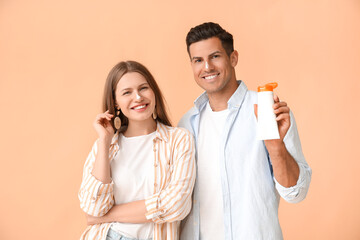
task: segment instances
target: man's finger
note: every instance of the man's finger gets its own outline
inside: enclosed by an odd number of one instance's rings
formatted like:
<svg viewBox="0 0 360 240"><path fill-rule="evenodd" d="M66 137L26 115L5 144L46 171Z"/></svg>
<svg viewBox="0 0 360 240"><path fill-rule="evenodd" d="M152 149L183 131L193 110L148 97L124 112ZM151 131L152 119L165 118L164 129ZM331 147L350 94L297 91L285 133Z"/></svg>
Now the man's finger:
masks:
<svg viewBox="0 0 360 240"><path fill-rule="evenodd" d="M275 93L274 95L274 101L275 103L280 102L279 98Z"/></svg>
<svg viewBox="0 0 360 240"><path fill-rule="evenodd" d="M276 109L282 107L286 107L287 105L287 103L285 102L276 102L275 104L274 102L273 108Z"/></svg>
<svg viewBox="0 0 360 240"><path fill-rule="evenodd" d="M258 105L256 104L254 104L254 111L256 118L258 118L257 113Z"/></svg>
<svg viewBox="0 0 360 240"><path fill-rule="evenodd" d="M280 107L274 110L275 115L276 114L285 113L289 113L290 109L289 107L285 106L284 107Z"/></svg>
<svg viewBox="0 0 360 240"><path fill-rule="evenodd" d="M290 119L290 117L289 113L281 113L283 114L279 114L276 118L276 121L280 121L286 119Z"/></svg>

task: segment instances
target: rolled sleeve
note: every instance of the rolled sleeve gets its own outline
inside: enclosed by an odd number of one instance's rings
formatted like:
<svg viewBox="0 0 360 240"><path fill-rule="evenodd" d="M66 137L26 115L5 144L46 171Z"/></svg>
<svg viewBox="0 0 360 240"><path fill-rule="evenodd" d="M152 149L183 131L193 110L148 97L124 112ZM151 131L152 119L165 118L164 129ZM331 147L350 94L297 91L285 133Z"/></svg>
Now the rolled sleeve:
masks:
<svg viewBox="0 0 360 240"><path fill-rule="evenodd" d="M114 183L113 182L106 184L100 181L94 177L91 173L94 165L97 151L97 143L96 141L85 163L83 174L83 178L80 189L78 195L80 202L80 206L82 210L86 213L90 215L99 217L105 215L111 208L114 204L113 187Z"/></svg>
<svg viewBox="0 0 360 240"><path fill-rule="evenodd" d="M145 199L145 203L147 211L146 216L147 219L152 219L153 222L160 224L160 223L178 221L186 217L191 208L191 197L194 185L196 172L195 169L195 147L193 137L187 130L181 129L178 137L174 142L174 146L172 146L174 150L173 159L173 163L170 181L164 189L162 189L157 193Z"/></svg>
<svg viewBox="0 0 360 240"><path fill-rule="evenodd" d="M301 201L306 197L310 185L311 179L312 171L307 163L303 154L300 140L297 129L295 120L291 111L290 113L291 125L284 139L285 145L289 153L294 159L297 163L299 167L299 175L298 180L295 186L287 187L282 186L274 177L275 185L281 197L288 202L293 203L297 203Z"/></svg>
<svg viewBox="0 0 360 240"><path fill-rule="evenodd" d="M276 187L281 197L286 201L290 203L297 203L305 199L305 198L307 194L310 183L311 175L311 169L305 166L299 165L299 171L300 171L298 180L295 186L288 187L288 188L283 186L279 183L277 181L275 177L273 178L275 182Z"/></svg>

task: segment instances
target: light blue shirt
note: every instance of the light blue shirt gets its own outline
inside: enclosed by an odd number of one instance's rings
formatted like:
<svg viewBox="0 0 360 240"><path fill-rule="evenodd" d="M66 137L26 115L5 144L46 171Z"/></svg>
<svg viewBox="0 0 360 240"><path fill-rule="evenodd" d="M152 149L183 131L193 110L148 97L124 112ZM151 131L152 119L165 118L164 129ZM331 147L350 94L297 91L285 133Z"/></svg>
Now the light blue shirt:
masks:
<svg viewBox="0 0 360 240"><path fill-rule="evenodd" d="M245 84L239 80L239 86L228 102L229 113L221 139L219 160L222 191L225 235L225 240L254 240L269 239L273 240L283 239L278 217L278 211L280 196L289 203L296 203L302 201L306 196L311 179L311 170L306 161L302 152L301 145L294 117L290 111L291 125L284 139L285 147L298 164L300 171L299 177L296 185L288 188L281 186L274 177L270 157L263 141L256 138L257 121L254 112L254 106L257 102L257 93L248 90ZM197 184L195 184L193 196L193 207L187 218L182 221L181 240L200 240L199 230L200 220L200 203L198 199L199 190ZM195 106L187 112L179 122L179 126L188 129L194 136L197 142L200 118L200 113L205 107L209 100L207 94L203 93L195 102Z"/></svg>

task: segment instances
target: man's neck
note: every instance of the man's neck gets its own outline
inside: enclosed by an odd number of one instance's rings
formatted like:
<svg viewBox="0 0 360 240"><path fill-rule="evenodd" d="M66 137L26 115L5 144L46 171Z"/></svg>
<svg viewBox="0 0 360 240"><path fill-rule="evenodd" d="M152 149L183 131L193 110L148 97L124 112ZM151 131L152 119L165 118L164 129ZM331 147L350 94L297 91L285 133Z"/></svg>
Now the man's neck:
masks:
<svg viewBox="0 0 360 240"><path fill-rule="evenodd" d="M239 86L236 80L229 83L229 87L226 88L221 91L212 93L208 93L209 101L210 106L213 111L221 111L227 109L228 105L228 101L234 93L238 87Z"/></svg>

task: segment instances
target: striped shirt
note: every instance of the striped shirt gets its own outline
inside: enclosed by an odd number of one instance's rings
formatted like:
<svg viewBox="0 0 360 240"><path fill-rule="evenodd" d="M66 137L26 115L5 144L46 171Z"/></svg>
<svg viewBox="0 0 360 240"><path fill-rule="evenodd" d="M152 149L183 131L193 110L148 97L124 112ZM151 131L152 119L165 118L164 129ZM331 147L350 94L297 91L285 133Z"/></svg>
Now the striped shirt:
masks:
<svg viewBox="0 0 360 240"><path fill-rule="evenodd" d="M145 199L145 203L147 211L146 218L152 220L154 224L153 240L175 240L179 239L179 229L180 221L185 218L190 211L191 207L191 196L194 185L196 172L195 165L195 147L193 137L186 129L167 126L158 122L155 136L153 140L154 164L154 194ZM111 209L115 202L113 192L114 183L105 184L95 178L91 173L94 165L97 152L97 143L96 141L85 163L83 173L83 178L79 192L80 206L83 211L90 215L99 217L104 215ZM88 226L79 240L104 240L112 223L102 223ZM119 134L115 134L110 145L109 159L113 160L119 149Z"/></svg>

